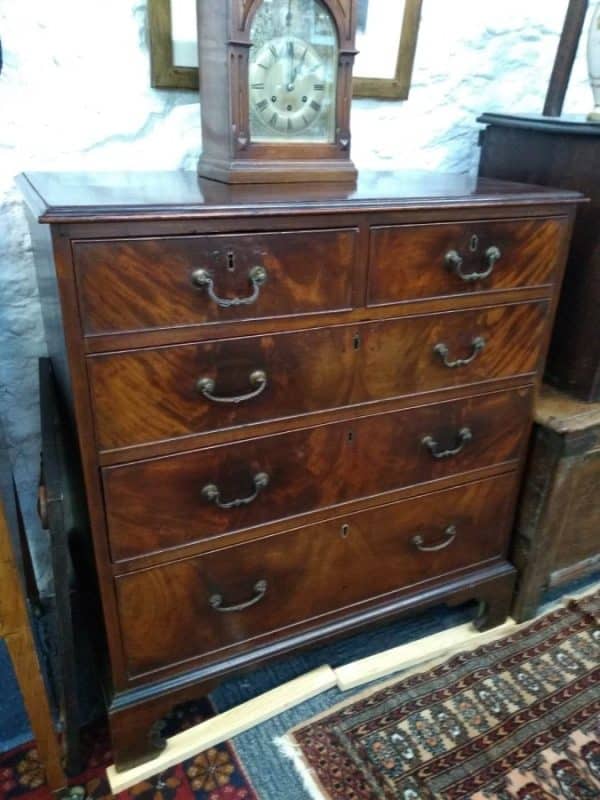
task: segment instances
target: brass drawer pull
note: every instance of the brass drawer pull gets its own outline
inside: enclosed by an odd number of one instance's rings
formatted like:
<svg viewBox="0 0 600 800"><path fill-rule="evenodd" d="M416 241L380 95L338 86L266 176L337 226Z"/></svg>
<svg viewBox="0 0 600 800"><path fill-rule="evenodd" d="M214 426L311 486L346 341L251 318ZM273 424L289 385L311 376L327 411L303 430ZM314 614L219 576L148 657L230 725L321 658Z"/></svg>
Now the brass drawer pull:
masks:
<svg viewBox="0 0 600 800"><path fill-rule="evenodd" d="M444 343L438 343L434 348L434 352L440 356L444 365L449 368L452 369L470 365L484 349L486 345L486 341L483 337L477 336L472 341L472 353L470 357L462 359L449 360L449 347Z"/></svg>
<svg viewBox="0 0 600 800"><path fill-rule="evenodd" d="M202 490L202 497L208 502L213 503L221 509L228 510L248 505L255 501L263 490L269 485L269 477L267 473L261 472L253 476L253 482L256 490L248 497L227 502L222 502L220 489L214 484L208 484Z"/></svg>
<svg viewBox="0 0 600 800"><path fill-rule="evenodd" d="M256 398L264 392L268 384L266 372L259 370L255 370L249 377L249 382L255 389L247 394L229 397L218 396L214 394L215 386L215 382L212 378L206 377L199 379L196 385L198 391L208 400L214 403L221 404L239 404Z"/></svg>
<svg viewBox="0 0 600 800"><path fill-rule="evenodd" d="M224 599L222 595L218 594L212 595L209 599L209 603L212 609L221 613L230 613L243 611L250 608L258 603L265 597L268 586L266 580L259 580L253 588L254 594L251 600L237 605L223 606Z"/></svg>
<svg viewBox="0 0 600 800"><path fill-rule="evenodd" d="M420 535L414 536L411 541L418 550L422 552L437 552L445 549L456 539L457 533L456 525L449 525L444 532L445 541L444 541L437 545L426 546L424 543L424 538Z"/></svg>
<svg viewBox="0 0 600 800"><path fill-rule="evenodd" d="M445 259L446 266L465 282L473 282L486 279L492 275L496 264L500 259L502 255L500 249L496 246L491 246L486 251L485 256L487 264L487 269L483 272L477 272L465 273L463 270L464 260L457 250L452 250L447 253Z"/></svg>
<svg viewBox="0 0 600 800"><path fill-rule="evenodd" d="M432 456L437 459L443 459L457 455L462 452L466 444L473 439L473 434L469 428L465 427L458 432L458 442L456 448L441 451L439 443L434 440L432 436L425 436L422 440L422 444L428 448Z"/></svg>
<svg viewBox="0 0 600 800"><path fill-rule="evenodd" d="M192 282L195 287L201 289L206 289L208 295L212 301L222 308L229 308L252 304L258 299L261 287L264 285L267 279L267 272L265 268L261 266L255 266L250 270L248 275L252 290L251 295L243 298L234 298L228 299L219 297L215 292L213 279L207 269L199 269L193 272L192 277Z"/></svg>

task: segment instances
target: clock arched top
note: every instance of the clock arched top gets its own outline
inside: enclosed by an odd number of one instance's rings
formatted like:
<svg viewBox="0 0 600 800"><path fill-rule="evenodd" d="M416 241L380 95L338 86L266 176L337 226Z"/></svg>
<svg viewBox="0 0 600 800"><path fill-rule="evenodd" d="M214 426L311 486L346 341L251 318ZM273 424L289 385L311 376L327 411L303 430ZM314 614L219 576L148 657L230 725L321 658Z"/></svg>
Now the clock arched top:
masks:
<svg viewBox="0 0 600 800"><path fill-rule="evenodd" d="M339 44L341 50L354 48L355 40L355 30L356 0L320 0L330 13L333 18L339 33ZM249 41L251 23L255 12L265 0L238 0L237 7L238 18L232 20L233 31L232 35L237 37L241 33L244 39Z"/></svg>

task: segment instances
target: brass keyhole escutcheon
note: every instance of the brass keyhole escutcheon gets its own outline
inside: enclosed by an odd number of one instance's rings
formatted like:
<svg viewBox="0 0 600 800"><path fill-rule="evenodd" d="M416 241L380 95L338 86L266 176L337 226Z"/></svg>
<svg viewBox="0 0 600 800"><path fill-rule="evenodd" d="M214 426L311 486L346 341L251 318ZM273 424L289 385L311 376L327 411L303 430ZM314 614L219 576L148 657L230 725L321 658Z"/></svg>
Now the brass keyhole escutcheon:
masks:
<svg viewBox="0 0 600 800"><path fill-rule="evenodd" d="M350 526L347 524L343 524L341 527L341 537L344 539L348 538L350 531Z"/></svg>
<svg viewBox="0 0 600 800"><path fill-rule="evenodd" d="M471 238L470 240L469 247L470 252L475 253L479 248L479 238L475 233Z"/></svg>

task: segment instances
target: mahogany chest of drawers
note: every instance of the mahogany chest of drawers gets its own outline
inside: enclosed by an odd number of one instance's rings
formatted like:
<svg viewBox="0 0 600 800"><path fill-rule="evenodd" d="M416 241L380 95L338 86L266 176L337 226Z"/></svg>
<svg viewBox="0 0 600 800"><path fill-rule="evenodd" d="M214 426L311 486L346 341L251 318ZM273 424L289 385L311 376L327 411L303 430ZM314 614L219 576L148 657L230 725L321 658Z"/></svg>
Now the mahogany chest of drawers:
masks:
<svg viewBox="0 0 600 800"><path fill-rule="evenodd" d="M187 173L26 175L19 180L28 201L49 350L78 431L108 643L111 679L110 720L118 769L151 757L162 745L157 722L174 704L207 691L221 678L288 651L431 603L481 600L480 626L500 623L509 611L515 572L506 557L523 459L530 431L532 402L544 361L579 194L440 175L363 174L356 189L332 186L228 187Z"/></svg>

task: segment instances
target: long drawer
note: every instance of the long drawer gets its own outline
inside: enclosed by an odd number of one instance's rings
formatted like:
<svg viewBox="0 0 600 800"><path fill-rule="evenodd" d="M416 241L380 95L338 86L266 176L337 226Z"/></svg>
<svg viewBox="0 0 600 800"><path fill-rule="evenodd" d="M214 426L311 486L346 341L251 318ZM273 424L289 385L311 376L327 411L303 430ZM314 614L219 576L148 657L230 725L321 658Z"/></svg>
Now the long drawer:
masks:
<svg viewBox="0 0 600 800"><path fill-rule="evenodd" d="M195 236L79 242L73 244L81 316L84 333L89 335L275 317L349 309L357 255L358 229L349 228L275 233Z"/></svg>
<svg viewBox="0 0 600 800"><path fill-rule="evenodd" d="M546 302L531 304L515 304L372 323L141 350L88 358L98 445L103 451L293 416L440 389L476 384L494 379L533 374L537 367L548 306Z"/></svg>
<svg viewBox="0 0 600 800"><path fill-rule="evenodd" d="M385 226L373 228L371 238L370 271L368 305L376 305L525 287L550 287L566 228L566 222L560 219L524 220Z"/></svg>
<svg viewBox="0 0 600 800"><path fill-rule="evenodd" d="M123 560L287 518L361 498L376 496L410 486L518 459L529 423L531 389L520 389L367 417L168 456L104 469L103 476L110 545L114 560Z"/></svg>
<svg viewBox="0 0 600 800"><path fill-rule="evenodd" d="M209 661L215 652L228 648L244 649L256 645L256 639L277 631L280 637L292 626L405 589L409 586L504 555L511 515L506 513L506 501L514 494L515 478L513 474L374 509L119 578L116 582L125 655L131 677L196 657Z"/></svg>

